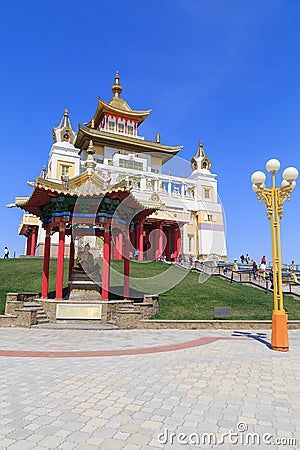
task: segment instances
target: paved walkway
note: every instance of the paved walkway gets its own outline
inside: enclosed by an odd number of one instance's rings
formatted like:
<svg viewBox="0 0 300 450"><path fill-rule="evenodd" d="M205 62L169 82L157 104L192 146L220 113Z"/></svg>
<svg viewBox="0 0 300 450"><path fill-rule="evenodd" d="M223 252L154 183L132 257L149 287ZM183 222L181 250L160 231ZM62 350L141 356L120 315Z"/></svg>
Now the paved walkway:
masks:
<svg viewBox="0 0 300 450"><path fill-rule="evenodd" d="M290 331L290 351L286 353L276 352L269 349L270 331L250 333L226 331L139 330L129 331L44 330L0 329L0 351L1 380L0 403L0 449L65 449L136 450L212 448L207 442L217 444L220 449L272 448L289 449L300 448L300 330Z"/></svg>

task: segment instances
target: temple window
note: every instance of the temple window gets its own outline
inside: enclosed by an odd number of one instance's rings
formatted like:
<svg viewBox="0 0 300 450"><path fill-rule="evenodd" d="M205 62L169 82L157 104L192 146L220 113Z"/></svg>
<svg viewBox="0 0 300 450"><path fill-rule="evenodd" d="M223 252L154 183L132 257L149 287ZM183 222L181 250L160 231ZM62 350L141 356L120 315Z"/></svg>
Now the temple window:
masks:
<svg viewBox="0 0 300 450"><path fill-rule="evenodd" d="M115 131L115 122L110 120L109 121L109 131Z"/></svg>
<svg viewBox="0 0 300 450"><path fill-rule="evenodd" d="M58 161L57 171L57 175L59 179L62 176L66 176L73 177L74 175L74 163L71 163L69 164L63 161L59 162Z"/></svg>
<svg viewBox="0 0 300 450"><path fill-rule="evenodd" d="M118 126L118 132L123 133L124 133L124 123L119 123Z"/></svg>
<svg viewBox="0 0 300 450"><path fill-rule="evenodd" d="M143 163L132 160L123 159L119 159L119 167L121 167L135 170L142 171L143 171Z"/></svg>
<svg viewBox="0 0 300 450"><path fill-rule="evenodd" d="M127 127L127 131L129 135L133 135L133 131L134 129L133 125L128 125Z"/></svg>
<svg viewBox="0 0 300 450"><path fill-rule="evenodd" d="M69 170L69 166L63 165L62 164L61 169L62 175L68 175Z"/></svg>
<svg viewBox="0 0 300 450"><path fill-rule="evenodd" d="M214 191L212 187L208 186L202 186L202 195L203 199L209 201L213 202L214 200Z"/></svg>

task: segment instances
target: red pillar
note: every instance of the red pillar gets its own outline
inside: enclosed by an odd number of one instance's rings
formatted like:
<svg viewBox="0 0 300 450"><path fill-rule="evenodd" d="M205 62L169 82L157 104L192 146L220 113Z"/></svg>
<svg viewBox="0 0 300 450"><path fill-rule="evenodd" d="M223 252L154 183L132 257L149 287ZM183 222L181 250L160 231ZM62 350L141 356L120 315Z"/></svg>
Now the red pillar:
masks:
<svg viewBox="0 0 300 450"><path fill-rule="evenodd" d="M108 300L109 295L109 291L110 269L110 226L107 224L105 224L104 229L104 237L103 252L102 273L102 299L104 300Z"/></svg>
<svg viewBox="0 0 300 450"><path fill-rule="evenodd" d="M143 222L140 222L138 229L139 230L138 243L138 249L139 251L138 260L143 261L144 242L144 227Z"/></svg>
<svg viewBox="0 0 300 450"><path fill-rule="evenodd" d="M135 248L138 249L139 247L139 223L135 223Z"/></svg>
<svg viewBox="0 0 300 450"><path fill-rule="evenodd" d="M112 237L111 244L111 259L116 259L116 235L114 239Z"/></svg>
<svg viewBox="0 0 300 450"><path fill-rule="evenodd" d="M177 259L181 249L181 234L180 229L179 227L176 231L175 238L175 243L176 253L175 251L176 257L176 261Z"/></svg>
<svg viewBox="0 0 300 450"><path fill-rule="evenodd" d="M157 262L159 255L162 255L163 251L163 228L161 223L158 228L156 229L155 238L156 236L155 243L155 259Z"/></svg>
<svg viewBox="0 0 300 450"><path fill-rule="evenodd" d="M129 297L129 280L130 268L129 249L129 240L127 236L125 236L124 241L124 250L123 254L124 268L124 299L128 299Z"/></svg>
<svg viewBox="0 0 300 450"><path fill-rule="evenodd" d="M59 232L58 256L57 261L56 285L56 298L58 299L62 299L63 286L64 266L64 259L65 237L65 225L60 225Z"/></svg>
<svg viewBox="0 0 300 450"><path fill-rule="evenodd" d="M161 223L159 226L158 243L158 256L163 254L163 227Z"/></svg>
<svg viewBox="0 0 300 450"><path fill-rule="evenodd" d="M27 236L26 253L26 255L29 256L31 255L31 247L32 235L30 234L31 235Z"/></svg>
<svg viewBox="0 0 300 450"><path fill-rule="evenodd" d="M120 233L116 236L116 259L118 260L122 260L123 248L123 235L124 234Z"/></svg>
<svg viewBox="0 0 300 450"><path fill-rule="evenodd" d="M154 257L155 261L158 261L159 253L159 228L155 228L155 242Z"/></svg>
<svg viewBox="0 0 300 450"><path fill-rule="evenodd" d="M70 247L69 250L69 268L68 281L70 281L70 280L74 266L74 257L75 251L73 237L71 233ZM70 293L70 286L68 286L68 289Z"/></svg>
<svg viewBox="0 0 300 450"><path fill-rule="evenodd" d="M48 296L49 275L50 252L51 242L50 231L47 230L46 233L44 251L43 269L42 280L42 298L47 298Z"/></svg>
<svg viewBox="0 0 300 450"><path fill-rule="evenodd" d="M31 240L31 247L30 256L35 256L35 251L37 240L37 230L35 227L32 231Z"/></svg>
<svg viewBox="0 0 300 450"><path fill-rule="evenodd" d="M169 230L165 230L166 240L166 246L165 251L166 259L169 260L170 258L170 232Z"/></svg>

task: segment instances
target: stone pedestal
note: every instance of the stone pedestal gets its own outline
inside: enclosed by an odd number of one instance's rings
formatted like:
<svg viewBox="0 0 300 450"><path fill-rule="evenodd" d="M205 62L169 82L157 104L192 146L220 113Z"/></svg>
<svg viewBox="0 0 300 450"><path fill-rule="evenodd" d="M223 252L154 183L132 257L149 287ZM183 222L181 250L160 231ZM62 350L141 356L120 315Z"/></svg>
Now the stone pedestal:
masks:
<svg viewBox="0 0 300 450"><path fill-rule="evenodd" d="M101 301L100 277L100 273L87 274L83 269L78 268L74 268L69 282L69 294L68 299L76 302L77 301L85 300L92 301Z"/></svg>

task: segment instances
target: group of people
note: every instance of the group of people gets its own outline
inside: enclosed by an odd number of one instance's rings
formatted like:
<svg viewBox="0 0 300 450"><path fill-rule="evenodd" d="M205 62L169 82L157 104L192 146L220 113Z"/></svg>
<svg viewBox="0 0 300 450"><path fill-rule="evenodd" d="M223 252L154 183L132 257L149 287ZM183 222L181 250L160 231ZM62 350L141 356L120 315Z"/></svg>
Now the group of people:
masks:
<svg viewBox="0 0 300 450"><path fill-rule="evenodd" d="M264 280L266 276L266 258L267 257L263 256L259 265L259 268L254 260L252 263L252 272L254 280L256 280L257 276L257 272Z"/></svg>
<svg viewBox="0 0 300 450"><path fill-rule="evenodd" d="M241 263L244 264L244 263L246 264L250 264L251 260L250 255L249 257L248 252L245 256L243 253L240 257Z"/></svg>

